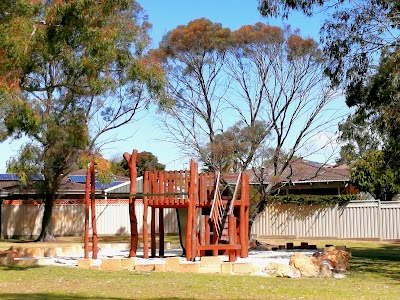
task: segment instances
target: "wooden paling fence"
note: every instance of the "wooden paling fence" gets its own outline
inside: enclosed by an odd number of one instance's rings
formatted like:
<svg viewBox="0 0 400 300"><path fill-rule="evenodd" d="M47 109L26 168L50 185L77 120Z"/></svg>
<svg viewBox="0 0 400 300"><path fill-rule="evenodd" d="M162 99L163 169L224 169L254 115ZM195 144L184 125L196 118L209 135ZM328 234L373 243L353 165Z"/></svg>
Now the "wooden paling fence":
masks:
<svg viewBox="0 0 400 300"><path fill-rule="evenodd" d="M337 206L307 206L285 205L270 205L257 217L253 224L251 231L252 236L257 237L271 237L314 238L361 239L395 240L400 238L400 202L394 201L386 202L382 202L378 200L367 200L363 201L354 201L343 207Z"/></svg>

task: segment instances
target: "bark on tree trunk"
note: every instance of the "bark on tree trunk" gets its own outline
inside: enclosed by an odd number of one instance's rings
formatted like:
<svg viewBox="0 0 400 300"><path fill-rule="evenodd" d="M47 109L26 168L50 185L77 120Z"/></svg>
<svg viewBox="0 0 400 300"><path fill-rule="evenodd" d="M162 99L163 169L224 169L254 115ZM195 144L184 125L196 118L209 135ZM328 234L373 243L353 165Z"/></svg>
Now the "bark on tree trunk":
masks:
<svg viewBox="0 0 400 300"><path fill-rule="evenodd" d="M129 208L130 223L131 235L131 244L129 257L136 257L136 255L138 244L138 226L137 219L135 211L135 196L133 196L136 192L136 180L137 178L136 161L138 150L134 149L131 156L129 153L124 153L123 156L126 161L127 161L130 172L130 179L131 185L130 185Z"/></svg>
<svg viewBox="0 0 400 300"><path fill-rule="evenodd" d="M45 204L43 216L42 221L42 227L41 232L39 236L36 241L43 241L54 240L54 237L51 231L51 224L52 210L54 205L55 199L55 194L50 194L45 200Z"/></svg>

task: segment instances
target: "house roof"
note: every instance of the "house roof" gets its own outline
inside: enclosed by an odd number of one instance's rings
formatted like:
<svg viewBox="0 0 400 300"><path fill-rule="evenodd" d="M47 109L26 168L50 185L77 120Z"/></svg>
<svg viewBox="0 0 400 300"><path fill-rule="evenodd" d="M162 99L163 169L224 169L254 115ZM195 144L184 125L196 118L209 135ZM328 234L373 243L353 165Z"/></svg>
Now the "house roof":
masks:
<svg viewBox="0 0 400 300"><path fill-rule="evenodd" d="M295 183L337 182L346 182L350 181L349 167L344 165L338 166L331 166L313 162L302 159L297 160L290 163L290 164L278 178L274 178L274 172L272 167L263 170L266 182L270 182L272 180L276 182L297 184ZM260 177L261 171L248 170L247 173L248 173L250 182L254 184L258 183L256 174Z"/></svg>
<svg viewBox="0 0 400 300"><path fill-rule="evenodd" d="M0 192L4 195L11 193L17 193L32 194L36 193L34 186L37 182L44 180L43 175L39 174L34 174L30 176L32 183L29 187L25 188L21 187L18 174L7 173L5 174L0 174ZM86 174L86 170L78 170L73 172L72 172L63 178L61 182L58 194L85 194ZM128 183L128 187L130 178L114 175L116 176L112 176L112 182L103 184L96 180L95 185L96 193L100 193L106 190L112 191L114 187L124 184Z"/></svg>

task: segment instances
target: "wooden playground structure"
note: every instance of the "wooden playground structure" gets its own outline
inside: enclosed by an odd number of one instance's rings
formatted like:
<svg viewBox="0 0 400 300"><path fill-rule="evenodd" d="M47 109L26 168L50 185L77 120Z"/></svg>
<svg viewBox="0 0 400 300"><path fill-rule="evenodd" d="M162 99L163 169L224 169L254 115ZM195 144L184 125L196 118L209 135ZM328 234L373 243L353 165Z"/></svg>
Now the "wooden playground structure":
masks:
<svg viewBox="0 0 400 300"><path fill-rule="evenodd" d="M159 247L159 256L164 256L164 208L177 208L187 216L186 226L181 226L181 235L184 246L186 259L193 262L197 257L222 254L229 255L229 261L236 261L237 257L248 257L248 238L249 230L248 226L249 212L249 182L248 175L244 172L234 175L221 174L217 172L211 173L199 173L197 164L191 159L190 170L172 171L146 171L143 180L143 193L136 193L136 162L137 150L133 150L132 155L125 153L124 157L128 163L131 183L129 201L129 209L131 228L131 242L130 257L136 256L138 241L137 219L135 213L135 198L143 198L144 209L143 220L143 258L149 258L149 245L152 257L156 256L156 211L158 208ZM150 230L149 230L147 218L150 207L151 211ZM149 243L149 233L150 232L150 246Z"/></svg>

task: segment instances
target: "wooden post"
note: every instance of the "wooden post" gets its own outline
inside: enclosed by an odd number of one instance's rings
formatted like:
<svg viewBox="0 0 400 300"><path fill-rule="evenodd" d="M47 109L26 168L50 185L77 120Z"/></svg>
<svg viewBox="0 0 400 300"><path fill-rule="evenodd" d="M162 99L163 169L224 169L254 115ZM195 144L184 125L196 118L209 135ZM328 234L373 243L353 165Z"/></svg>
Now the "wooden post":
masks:
<svg viewBox="0 0 400 300"><path fill-rule="evenodd" d="M194 183L193 190L193 198L192 207L193 213L192 217L193 219L192 224L191 241L192 245L191 260L194 261L196 256L198 255L197 250L197 239L198 217L199 212L198 205L198 201L199 193L198 184L199 180L198 169L197 164L193 162L193 169L194 167L193 176L194 174L193 183Z"/></svg>
<svg viewBox="0 0 400 300"><path fill-rule="evenodd" d="M137 178L136 161L138 150L134 149L131 156L126 152L122 155L127 162L130 173L130 184L129 207L130 225L131 233L131 239L130 252L129 257L136 257L136 253L138 244L138 227L136 215L135 210L135 197L137 185Z"/></svg>
<svg viewBox="0 0 400 300"><path fill-rule="evenodd" d="M164 210L163 208L159 208L159 256L162 257L164 256L164 233L165 235L164 228ZM165 191L165 172L160 172L159 181L160 179L159 193L164 195ZM160 196L161 201L162 205L165 205L165 196Z"/></svg>
<svg viewBox="0 0 400 300"><path fill-rule="evenodd" d="M228 232L229 244L232 245L236 244L236 219L233 214L229 214L228 219ZM229 262L233 262L236 261L236 251L234 250L229 250Z"/></svg>
<svg viewBox="0 0 400 300"><path fill-rule="evenodd" d="M147 224L148 204L148 196L144 196L143 199L144 206L143 219L143 255L144 259L149 257L148 252L148 228ZM143 188L143 193L146 194L150 193L151 189L149 187L150 183L151 184L148 171L145 171L144 177Z"/></svg>
<svg viewBox="0 0 400 300"><path fill-rule="evenodd" d="M95 168L94 159L92 156L90 166L91 193L91 209L92 217L91 215L92 221L92 257L93 259L97 259L98 250L98 246L97 225L96 219L95 204Z"/></svg>
<svg viewBox="0 0 400 300"><path fill-rule="evenodd" d="M204 245L210 245L210 219L209 215L205 215L204 218L204 224L205 228L204 237Z"/></svg>
<svg viewBox="0 0 400 300"><path fill-rule="evenodd" d="M88 168L86 173L85 194L85 213L84 242L84 258L87 259L89 258L89 222L90 214L89 216L90 204L90 165L89 163Z"/></svg>
<svg viewBox="0 0 400 300"><path fill-rule="evenodd" d="M244 258L248 256L248 218L246 219L247 214L246 211L246 205L248 205L249 201L249 181L248 176L247 174L243 172L242 174L241 199L240 212L239 219L240 217L239 223L240 221L239 229L241 249L240 254L241 257Z"/></svg>
<svg viewBox="0 0 400 300"><path fill-rule="evenodd" d="M165 244L164 235L164 211L163 207L158 209L159 213L159 256L162 257L164 256L164 242Z"/></svg>
<svg viewBox="0 0 400 300"><path fill-rule="evenodd" d="M151 207L151 257L155 257L156 255L156 207L152 206L154 207Z"/></svg>
<svg viewBox="0 0 400 300"><path fill-rule="evenodd" d="M195 184L195 165L194 160L191 160L190 165L190 182L188 200L188 211L187 218L186 239L185 245L186 253L186 257L188 261L192 260L192 239L191 237L193 225L193 214L194 206Z"/></svg>

